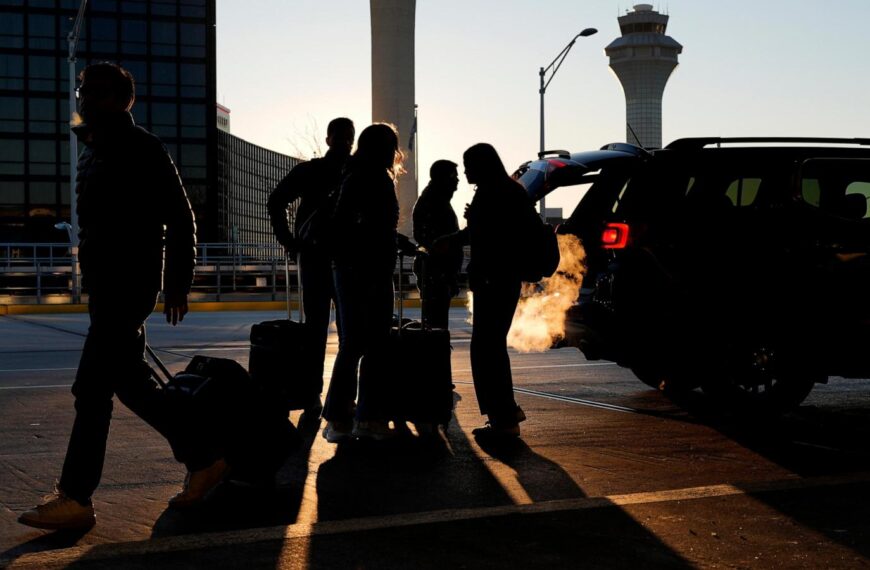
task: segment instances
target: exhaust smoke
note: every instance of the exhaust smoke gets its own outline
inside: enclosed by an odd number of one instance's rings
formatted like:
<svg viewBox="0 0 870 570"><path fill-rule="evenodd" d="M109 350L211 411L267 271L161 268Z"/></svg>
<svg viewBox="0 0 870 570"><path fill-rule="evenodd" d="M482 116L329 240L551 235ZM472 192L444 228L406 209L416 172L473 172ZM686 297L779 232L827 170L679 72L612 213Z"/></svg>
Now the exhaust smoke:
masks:
<svg viewBox="0 0 870 570"><path fill-rule="evenodd" d="M582 280L586 270L585 263L586 253L580 241L575 235L557 235L561 259L556 273L536 284L525 283L508 337L508 345L521 352L544 352L564 337L567 312L573 305L579 296Z"/></svg>

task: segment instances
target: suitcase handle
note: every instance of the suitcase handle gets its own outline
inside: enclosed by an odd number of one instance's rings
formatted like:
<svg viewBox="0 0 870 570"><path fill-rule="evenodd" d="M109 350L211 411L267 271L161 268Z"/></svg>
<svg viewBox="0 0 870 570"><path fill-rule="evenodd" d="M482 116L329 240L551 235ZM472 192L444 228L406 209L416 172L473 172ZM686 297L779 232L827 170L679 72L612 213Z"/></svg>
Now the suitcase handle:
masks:
<svg viewBox="0 0 870 570"><path fill-rule="evenodd" d="M172 380L173 377L171 373L154 351L146 342L145 347L146 354L147 353L166 379L165 381L157 374L153 375L162 388L166 388L168 382Z"/></svg>
<svg viewBox="0 0 870 570"><path fill-rule="evenodd" d="M302 272L300 260L302 254L297 254L296 261L297 288L298 292L299 314L299 323L305 323L305 317L303 303L303 298L304 294L302 284ZM290 278L289 273L290 259L289 254L285 253L285 274L286 296L287 310L288 320L292 320Z"/></svg>

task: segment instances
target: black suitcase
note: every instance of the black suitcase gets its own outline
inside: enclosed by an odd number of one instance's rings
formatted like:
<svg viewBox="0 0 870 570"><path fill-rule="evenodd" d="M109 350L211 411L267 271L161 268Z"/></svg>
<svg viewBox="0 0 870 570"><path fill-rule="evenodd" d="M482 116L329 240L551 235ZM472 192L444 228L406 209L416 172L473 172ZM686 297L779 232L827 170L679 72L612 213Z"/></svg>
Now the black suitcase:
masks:
<svg viewBox="0 0 870 570"><path fill-rule="evenodd" d="M195 356L183 371L173 376L150 347L146 345L146 350L162 373L165 380L154 372L154 376L163 388L172 408L202 425L217 444L231 468L233 477L250 480L261 480L274 476L289 455L302 441L288 417L267 395L262 386L253 381L246 370L238 363L229 359Z"/></svg>
<svg viewBox="0 0 870 570"><path fill-rule="evenodd" d="M389 338L385 345L373 348L362 360L360 366L360 384L364 383L368 377L375 379L374 385L379 387L376 397L386 404L388 418L400 421L410 421L415 424L447 425L452 417L454 400L453 393L450 334L448 329L424 328L421 322L403 318L402 278L403 254L400 250L399 261L398 316L394 321Z"/></svg>
<svg viewBox="0 0 870 570"><path fill-rule="evenodd" d="M289 262L284 266L287 285L287 319L265 321L252 326L250 336L249 372L254 381L263 385L274 400L284 406L285 411L318 407L320 403L320 394L323 380L319 375L317 363L313 361L311 355L318 352L311 350L311 338L304 323L304 315L302 307L302 295L301 276L297 270L297 277L300 294L299 299L300 322L292 320L290 303Z"/></svg>

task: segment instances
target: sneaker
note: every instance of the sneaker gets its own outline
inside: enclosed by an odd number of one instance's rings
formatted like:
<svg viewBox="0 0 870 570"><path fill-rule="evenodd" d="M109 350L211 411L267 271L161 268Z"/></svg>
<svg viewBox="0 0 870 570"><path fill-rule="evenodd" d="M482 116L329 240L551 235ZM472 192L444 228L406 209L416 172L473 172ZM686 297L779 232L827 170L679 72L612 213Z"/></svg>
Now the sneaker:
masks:
<svg viewBox="0 0 870 570"><path fill-rule="evenodd" d="M501 426L496 426L489 422L483 427L472 429L472 435L476 438L490 440L505 440L520 438L520 430L519 425Z"/></svg>
<svg viewBox="0 0 870 570"><path fill-rule="evenodd" d="M353 439L353 428L352 424L348 422L332 421L327 421L327 424L322 433L323 438L327 440L330 443L342 443L350 441Z"/></svg>
<svg viewBox="0 0 870 570"><path fill-rule="evenodd" d="M389 427L389 423L385 421L380 421L372 420L370 421L359 421L353 430L353 437L360 439L367 439L377 441L381 441L395 437L395 432Z"/></svg>
<svg viewBox="0 0 870 570"><path fill-rule="evenodd" d="M84 505L73 499L68 497L57 487L53 493L44 497L43 502L32 509L21 514L18 519L19 523L35 528L51 530L70 529L89 529L96 524L95 512L92 504Z"/></svg>
<svg viewBox="0 0 870 570"><path fill-rule="evenodd" d="M169 500L169 506L175 508L187 508L204 502L208 496L223 480L228 471L228 466L224 459L219 459L209 466L193 472L187 472L182 491Z"/></svg>

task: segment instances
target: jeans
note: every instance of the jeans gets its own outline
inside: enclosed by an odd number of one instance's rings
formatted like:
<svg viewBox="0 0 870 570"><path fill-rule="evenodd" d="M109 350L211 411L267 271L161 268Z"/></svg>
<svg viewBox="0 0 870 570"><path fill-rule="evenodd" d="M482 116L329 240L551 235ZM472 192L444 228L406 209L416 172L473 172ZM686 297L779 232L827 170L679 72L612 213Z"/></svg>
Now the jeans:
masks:
<svg viewBox="0 0 870 570"><path fill-rule="evenodd" d="M473 292L473 325L470 352L473 381L481 413L487 415L493 424L516 425L517 407L514 397L509 356L507 350L507 337L518 302L520 293L520 281L502 283L487 282L477 285Z"/></svg>
<svg viewBox="0 0 870 570"><path fill-rule="evenodd" d="M339 336L339 349L335 362L322 417L328 421L350 422L355 417L362 421L387 418L379 416L376 378L368 378L359 384L359 406L355 407L355 397L357 392L359 360L374 347L386 344L389 338L393 313L393 267L372 262L368 265L356 264L336 264L333 272L338 303L338 310L342 326Z"/></svg>
<svg viewBox="0 0 870 570"><path fill-rule="evenodd" d="M144 322L154 309L157 291L91 291L89 300L90 325L72 391L75 398L76 414L59 484L60 489L68 496L84 504L89 501L101 478L113 405L113 395L117 394L120 401L168 440L176 459L193 471L206 467L221 457L217 445L206 436L205 426L191 425L181 410L174 409L152 377L150 368L144 360L145 332Z"/></svg>
<svg viewBox="0 0 870 570"><path fill-rule="evenodd" d="M300 252L299 259L303 292L303 304L305 316L305 324L309 331L309 337L312 343L311 348L313 354L310 355L312 362L311 372L319 379L319 388L318 392L322 392L323 384L323 373L330 319L331 304L335 296L332 266L329 256L322 252L315 249L308 249ZM337 326L340 334L341 324L341 318L337 316Z"/></svg>

